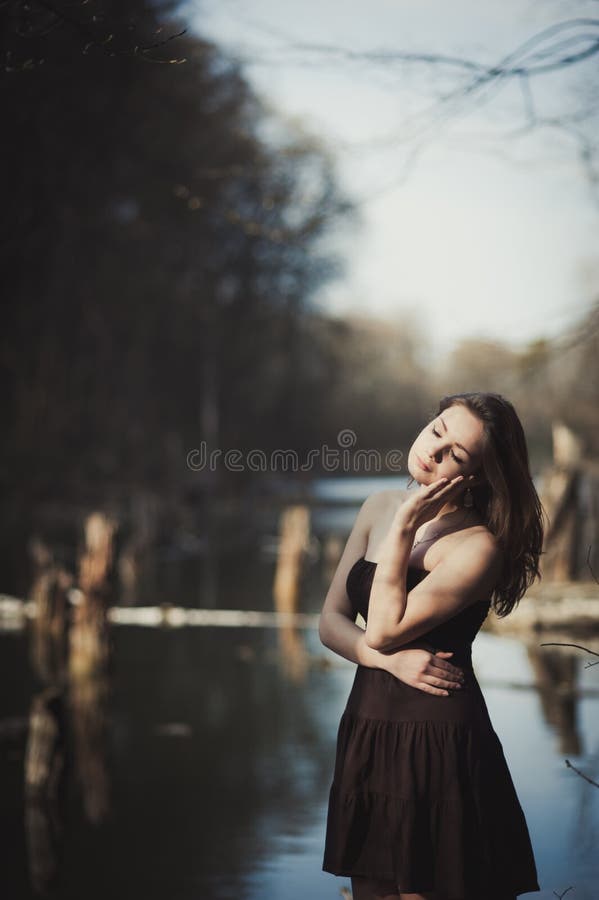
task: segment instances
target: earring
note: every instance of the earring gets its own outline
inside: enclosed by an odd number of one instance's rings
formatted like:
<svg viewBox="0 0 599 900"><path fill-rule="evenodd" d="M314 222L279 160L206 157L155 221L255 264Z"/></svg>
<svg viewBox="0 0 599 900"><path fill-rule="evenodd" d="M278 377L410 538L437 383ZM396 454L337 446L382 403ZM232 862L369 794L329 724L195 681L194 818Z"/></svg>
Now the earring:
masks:
<svg viewBox="0 0 599 900"><path fill-rule="evenodd" d="M470 509L473 505L473 498L471 490L469 486L464 493L463 506Z"/></svg>

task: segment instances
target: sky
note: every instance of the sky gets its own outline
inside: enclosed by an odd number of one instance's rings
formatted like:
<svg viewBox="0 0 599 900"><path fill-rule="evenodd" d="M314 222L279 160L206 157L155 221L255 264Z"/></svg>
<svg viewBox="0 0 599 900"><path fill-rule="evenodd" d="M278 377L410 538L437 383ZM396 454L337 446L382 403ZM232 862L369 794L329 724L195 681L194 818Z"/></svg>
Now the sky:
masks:
<svg viewBox="0 0 599 900"><path fill-rule="evenodd" d="M532 101L539 119L578 109L590 92L590 64L520 82L445 107L451 113L438 119L438 97L463 85L472 77L453 66L435 67L395 61L388 52L444 54L494 65L537 32L566 19L598 16L597 3L554 0L489 0L484 4L462 0L359 0L350 4L336 0L194 0L184 6L191 29L240 59L248 82L275 112L305 131L318 135L334 158L340 187L359 206L360 224L331 236L330 244L343 261L343 275L323 287L315 299L320 307L333 314L367 313L394 321L415 318L431 347L446 353L464 338L502 339L519 346L540 337L555 337L577 321L596 296L599 279L599 206L571 137L551 127L536 127L520 138L508 134L522 127ZM581 49L583 31L598 35L599 27L579 24L568 30L566 49ZM534 49L547 54L551 37Z"/></svg>

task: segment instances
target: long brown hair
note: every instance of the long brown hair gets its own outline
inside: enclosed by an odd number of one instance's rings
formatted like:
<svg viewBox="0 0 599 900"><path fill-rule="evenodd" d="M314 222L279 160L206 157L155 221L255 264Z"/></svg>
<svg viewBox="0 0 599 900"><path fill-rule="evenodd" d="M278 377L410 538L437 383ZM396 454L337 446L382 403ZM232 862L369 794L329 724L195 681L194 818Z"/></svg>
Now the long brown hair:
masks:
<svg viewBox="0 0 599 900"><path fill-rule="evenodd" d="M529 455L523 428L513 405L500 394L489 392L468 392L445 396L441 399L437 415L452 405L461 404L481 420L484 429L480 473L486 479L485 483L471 488L474 506L483 518L487 527L496 538L503 552L503 566L491 599L492 608L499 617L507 616L519 601L536 578L542 578L538 562L543 551L544 529L543 516L547 515L535 488L529 469Z"/></svg>

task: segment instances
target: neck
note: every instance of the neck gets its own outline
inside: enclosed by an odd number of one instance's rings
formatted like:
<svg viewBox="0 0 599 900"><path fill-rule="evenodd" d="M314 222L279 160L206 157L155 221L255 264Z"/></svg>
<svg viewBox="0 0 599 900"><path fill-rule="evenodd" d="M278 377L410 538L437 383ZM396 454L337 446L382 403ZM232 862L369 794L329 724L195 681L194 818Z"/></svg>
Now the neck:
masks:
<svg viewBox="0 0 599 900"><path fill-rule="evenodd" d="M446 503L441 509L438 514L434 517L433 521L440 519L445 516L454 513L464 508L454 503Z"/></svg>

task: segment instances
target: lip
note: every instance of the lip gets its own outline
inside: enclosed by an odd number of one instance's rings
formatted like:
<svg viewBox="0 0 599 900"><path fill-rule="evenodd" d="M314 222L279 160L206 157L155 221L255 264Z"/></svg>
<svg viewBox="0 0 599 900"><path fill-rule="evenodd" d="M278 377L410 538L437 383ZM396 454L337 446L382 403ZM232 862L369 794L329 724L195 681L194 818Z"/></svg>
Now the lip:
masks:
<svg viewBox="0 0 599 900"><path fill-rule="evenodd" d="M417 455L416 454L416 459L420 467L425 471L429 472L431 471L430 467L426 466L422 459Z"/></svg>

